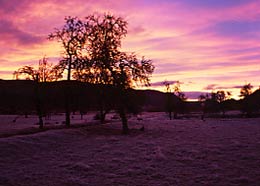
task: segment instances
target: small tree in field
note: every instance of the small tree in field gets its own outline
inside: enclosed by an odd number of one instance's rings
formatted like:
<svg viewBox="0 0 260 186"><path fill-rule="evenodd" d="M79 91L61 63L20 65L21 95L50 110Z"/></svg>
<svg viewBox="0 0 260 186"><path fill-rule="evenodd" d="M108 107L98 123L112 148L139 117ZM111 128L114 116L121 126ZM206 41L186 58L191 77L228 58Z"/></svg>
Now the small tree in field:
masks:
<svg viewBox="0 0 260 186"><path fill-rule="evenodd" d="M172 121L172 113L174 108L172 107L174 107L173 104L173 99L171 91L170 84L168 81L164 81L163 84L165 85L166 91L166 109L168 113L170 121L171 119Z"/></svg>
<svg viewBox="0 0 260 186"><path fill-rule="evenodd" d="M185 108L184 101L188 100L187 99L187 98L183 92L182 93L180 86L181 84L178 80L174 85L174 95L179 99L176 102L174 112L174 118L177 119L177 115L179 112L183 112L185 110L184 106Z"/></svg>
<svg viewBox="0 0 260 186"><path fill-rule="evenodd" d="M28 80L33 80L35 83L35 92L36 104L36 108L37 114L39 118L39 128L43 128L43 123L42 116L43 118L42 109L42 102L40 94L40 83L43 82L57 81L58 79L62 78L62 72L58 66L54 66L50 63L48 63L47 58L43 57L45 58L39 60L38 70L31 66L25 66L19 69L13 73L14 77L17 79L21 78L21 77Z"/></svg>
<svg viewBox="0 0 260 186"><path fill-rule="evenodd" d="M215 94L216 96L216 100L219 104L220 109L222 113L222 116L225 116L226 108L227 110L225 102L227 99L230 99L231 93L228 91L219 90L219 92L218 90Z"/></svg>
<svg viewBox="0 0 260 186"><path fill-rule="evenodd" d="M255 109L255 105L254 101L250 99L249 95L253 94L252 93L252 90L253 86L249 83L247 84L246 84L241 88L240 93L240 97L244 98L241 100L242 112L246 114L247 117L251 117L251 115Z"/></svg>
<svg viewBox="0 0 260 186"><path fill-rule="evenodd" d="M51 63L49 63L47 58L45 57L43 57L43 58L39 60L38 67L39 68L35 68L31 66L25 66L20 68L16 71L13 74L14 78L16 79L20 79L20 78L24 79L31 80L38 82L48 82L57 81L57 80L62 78L62 71L58 65L54 65Z"/></svg>
<svg viewBox="0 0 260 186"><path fill-rule="evenodd" d="M200 104L202 113L201 118L203 121L205 116L206 110L206 102L209 98L209 94L204 94L206 95L202 94L200 96L199 94L198 100Z"/></svg>
<svg viewBox="0 0 260 186"><path fill-rule="evenodd" d="M174 85L174 93L180 100L185 101L187 100L187 98L183 92L181 91L180 84L181 84L178 80Z"/></svg>
<svg viewBox="0 0 260 186"><path fill-rule="evenodd" d="M174 115L174 119L177 119L178 112L180 112L184 111L184 106L183 101L185 101L187 99L185 95L181 90L180 86L180 82L178 81L176 81L173 85L173 93L172 95L171 90L170 83L166 81L165 80L164 84L166 88L167 99L166 104L166 108L169 115L170 121L172 118L172 111ZM177 99L174 99L173 95L175 95Z"/></svg>

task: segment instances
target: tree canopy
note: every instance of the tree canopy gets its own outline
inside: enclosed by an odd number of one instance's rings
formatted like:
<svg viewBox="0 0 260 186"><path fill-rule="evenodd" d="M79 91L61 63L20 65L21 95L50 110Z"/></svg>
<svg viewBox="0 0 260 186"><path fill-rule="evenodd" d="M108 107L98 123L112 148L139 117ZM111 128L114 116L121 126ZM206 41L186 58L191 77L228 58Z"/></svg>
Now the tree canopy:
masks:
<svg viewBox="0 0 260 186"><path fill-rule="evenodd" d="M97 15L93 14L88 16L82 20L76 17L65 17L65 25L60 29L56 29L55 32L49 35L49 39L55 39L62 43L64 51L63 59L59 62L62 69L68 69L68 80L70 80L71 72L74 79L87 82L99 84L108 84L124 88L132 87L138 82L145 85L149 85L150 77L154 70L154 66L152 65L151 60L148 60L143 57L139 60L134 53L121 52L121 40L126 37L127 31L127 22L121 17L117 17L111 14Z"/></svg>

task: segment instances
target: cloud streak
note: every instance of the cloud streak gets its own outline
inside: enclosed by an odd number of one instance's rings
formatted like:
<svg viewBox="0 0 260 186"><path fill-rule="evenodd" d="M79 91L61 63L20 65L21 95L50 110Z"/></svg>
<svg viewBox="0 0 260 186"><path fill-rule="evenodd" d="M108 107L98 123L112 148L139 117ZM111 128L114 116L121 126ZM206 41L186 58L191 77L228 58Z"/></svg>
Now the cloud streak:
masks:
<svg viewBox="0 0 260 186"><path fill-rule="evenodd" d="M13 43L13 42L17 43L21 45L29 45L41 43L43 40L41 37L25 32L21 30L12 23L12 22L4 20L0 20L0 35L4 38L6 43Z"/></svg>

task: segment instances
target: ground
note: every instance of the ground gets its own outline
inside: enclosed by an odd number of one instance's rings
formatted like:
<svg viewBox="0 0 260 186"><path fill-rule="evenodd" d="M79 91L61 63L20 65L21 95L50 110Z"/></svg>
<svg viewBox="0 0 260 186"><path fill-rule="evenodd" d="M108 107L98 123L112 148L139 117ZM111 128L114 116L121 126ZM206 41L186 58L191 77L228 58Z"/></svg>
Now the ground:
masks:
<svg viewBox="0 0 260 186"><path fill-rule="evenodd" d="M182 186L221 185L230 186L245 185L260 185L260 118L248 119L241 118L217 119L207 119L203 121L198 118L168 120L166 113L143 113L141 121L134 117L130 118L129 125L132 129L130 135L122 135L120 121L110 119L105 125L99 125L88 116L81 120L75 116L71 123L81 123L78 127L69 129L65 128L48 127L58 123L64 118L60 116L53 116L45 126L49 129L43 132L35 131L31 133L22 133L23 130L31 130L36 127L37 118L30 116L26 118L21 117L14 123L14 116L0 116L2 122L0 128L0 186L7 186L109 186L113 185L146 186L170 186L175 185ZM144 126L144 132L138 129Z"/></svg>

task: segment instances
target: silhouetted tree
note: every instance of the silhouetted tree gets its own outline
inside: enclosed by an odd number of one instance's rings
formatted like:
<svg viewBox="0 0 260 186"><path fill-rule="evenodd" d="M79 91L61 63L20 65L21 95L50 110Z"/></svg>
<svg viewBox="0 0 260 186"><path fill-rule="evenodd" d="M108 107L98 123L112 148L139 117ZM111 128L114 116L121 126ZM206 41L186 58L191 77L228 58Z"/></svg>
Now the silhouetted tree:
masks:
<svg viewBox="0 0 260 186"><path fill-rule="evenodd" d="M209 94L204 94L206 95L202 94L198 97L198 100L200 103L202 113L201 118L203 120L204 120L206 111L206 100L210 99L209 98Z"/></svg>
<svg viewBox="0 0 260 186"><path fill-rule="evenodd" d="M76 69L77 63L79 63L82 57L82 52L84 51L84 47L88 33L84 24L81 20L76 17L65 17L65 23L63 27L59 29L56 28L54 32L50 34L49 33L48 39L51 40L56 40L61 43L64 50L63 53L63 57L59 65L60 69L64 70L67 69L67 80L70 80L72 71Z"/></svg>
<svg viewBox="0 0 260 186"><path fill-rule="evenodd" d="M174 93L180 100L185 101L187 100L187 98L183 92L181 91L180 84L182 84L178 81L174 83Z"/></svg>
<svg viewBox="0 0 260 186"><path fill-rule="evenodd" d="M13 75L16 80L17 78L17 80L21 78L23 79L32 80L38 82L48 82L57 81L57 80L62 78L62 71L59 67L58 65L54 65L51 63L49 63L47 58L45 57L43 57L43 58L39 60L38 67L39 68L37 68L30 66L25 66L20 68L16 71L14 71Z"/></svg>
<svg viewBox="0 0 260 186"><path fill-rule="evenodd" d="M167 110L169 114L169 118L172 119L172 113L173 111L173 115L174 119L178 119L177 118L178 113L183 112L184 112L185 108L184 101L187 99L185 95L181 90L180 86L180 82L178 81L173 84L173 93L171 93L170 83L166 81L165 80L164 84L166 88L167 99L166 106ZM175 94L176 98L174 96Z"/></svg>
<svg viewBox="0 0 260 186"><path fill-rule="evenodd" d="M174 118L177 119L177 115L178 113L182 113L185 112L185 106L184 101L188 100L187 99L187 98L183 92L182 92L180 87L181 83L178 81L174 83L174 95L178 98L175 105L174 114Z"/></svg>
<svg viewBox="0 0 260 186"><path fill-rule="evenodd" d="M164 81L163 84L165 85L166 89L166 109L168 113L170 121L171 119L172 121L172 113L174 108L173 108L174 106L173 99L171 91L170 84L168 81Z"/></svg>
<svg viewBox="0 0 260 186"><path fill-rule="evenodd" d="M247 84L246 84L241 88L240 93L240 97L245 98L251 94L252 92L252 90L253 86L249 83Z"/></svg>
<svg viewBox="0 0 260 186"><path fill-rule="evenodd" d="M13 73L15 78L18 79L22 77L29 80L33 80L35 83L35 98L36 108L37 114L39 118L39 128L43 128L43 118L42 120L43 115L42 102L41 87L41 82L54 81L59 79L62 78L62 73L59 68L56 67L58 66L53 66L52 64L48 62L46 57L43 57L45 58L39 60L38 70L31 66L25 66L19 69Z"/></svg>
<svg viewBox="0 0 260 186"><path fill-rule="evenodd" d="M70 81L71 79L71 75L72 71L77 69L79 65L78 65L82 60L82 55L84 52L84 48L86 40L88 36L88 32L84 24L81 20L76 17L65 17L65 23L63 27L59 29L55 29L55 31L48 36L49 41L50 40L56 40L61 43L64 50L63 53L63 57L61 61L59 63L59 67L63 72L66 68L67 70L67 80ZM66 121L66 126L70 127L70 114L71 110L70 101L70 92L72 91L70 85L69 81L66 85L65 92L64 90L65 96L65 109L66 115L65 113Z"/></svg>
<svg viewBox="0 0 260 186"><path fill-rule="evenodd" d="M85 18L85 22L88 32L87 42L86 48L88 49L83 70L79 73L81 78L87 81L105 86L110 85L117 90L118 102L117 108L122 121L123 131L124 133L128 133L128 127L126 113L127 98L126 93L128 89L135 86L139 82L144 85L148 86L150 81L150 75L154 72L154 67L151 62L143 57L141 60L138 60L136 55L120 51L121 45L121 40L127 35L127 22L123 18L114 16L109 14L104 14L103 16L91 15Z"/></svg>
<svg viewBox="0 0 260 186"><path fill-rule="evenodd" d="M249 118L254 110L254 106L255 104L254 101L249 97L251 96L248 96L252 94L252 90L253 86L249 83L247 84L246 84L241 88L240 93L240 97L244 98L241 101L242 106L241 104L241 106L242 112L246 114L247 118L248 116Z"/></svg>
<svg viewBox="0 0 260 186"><path fill-rule="evenodd" d="M217 98L215 98L218 103L219 103L219 107L222 113L223 118L225 115L227 105L226 104L226 100L230 98L231 94L229 91L226 92L222 90L220 90L215 93L216 97Z"/></svg>

